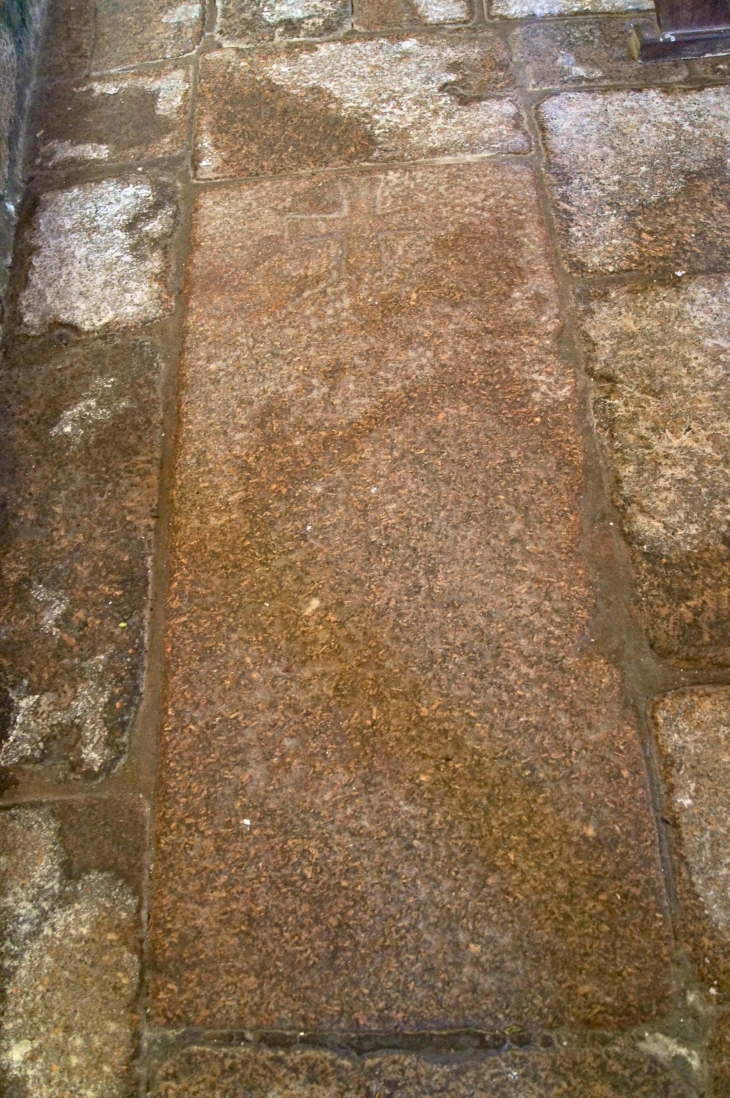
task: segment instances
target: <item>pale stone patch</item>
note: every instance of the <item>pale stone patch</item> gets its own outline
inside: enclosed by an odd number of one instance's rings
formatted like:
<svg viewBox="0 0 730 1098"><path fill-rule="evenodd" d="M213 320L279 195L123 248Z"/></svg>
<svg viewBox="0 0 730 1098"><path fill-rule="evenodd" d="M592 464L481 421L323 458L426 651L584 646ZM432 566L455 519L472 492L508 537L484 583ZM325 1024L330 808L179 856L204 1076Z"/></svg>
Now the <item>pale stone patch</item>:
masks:
<svg viewBox="0 0 730 1098"><path fill-rule="evenodd" d="M649 10L653 8L652 0L491 0L490 11L492 15L501 15L506 17L519 18L533 15L538 16L585 13L605 13L638 10Z"/></svg>
<svg viewBox="0 0 730 1098"><path fill-rule="evenodd" d="M80 733L79 748L84 770L98 774L114 760L115 754L109 743L109 735L104 719L104 712L110 696L110 688L105 678L106 653L87 661L83 668L84 676L69 697L53 692L29 694L14 693L15 713L8 737L0 749L0 765L7 766L40 762L56 726L73 723L78 725Z"/></svg>
<svg viewBox="0 0 730 1098"><path fill-rule="evenodd" d="M116 386L116 378L102 378L96 380L82 399L72 407L63 412L58 421L51 430L51 436L65 438L74 446L78 445L94 426L112 420L116 414L130 406L126 400L112 400Z"/></svg>
<svg viewBox="0 0 730 1098"><path fill-rule="evenodd" d="M670 796L679 821L683 848L693 883L713 924L726 941L730 941L730 781L730 690L689 689L664 696L656 705L654 715L658 739L671 776Z"/></svg>
<svg viewBox="0 0 730 1098"><path fill-rule="evenodd" d="M138 87L149 91L156 95L155 111L158 115L173 116L184 108L189 86L189 80L186 71L182 69L177 69L159 76L146 76L136 73L114 81L96 81L77 90L82 91L90 90L94 96L115 95L132 87Z"/></svg>
<svg viewBox="0 0 730 1098"><path fill-rule="evenodd" d="M173 24L193 22L200 18L202 9L200 4L192 3L185 3L165 13L162 17L162 22L169 24Z"/></svg>
<svg viewBox="0 0 730 1098"><path fill-rule="evenodd" d="M84 143L78 144L65 140L52 140L43 145L41 151L51 166L70 160L104 160L109 158L110 150L108 145L97 143Z"/></svg>
<svg viewBox="0 0 730 1098"><path fill-rule="evenodd" d="M595 93L564 93L549 99L538 109L546 134L550 167L563 209L568 211L568 245L573 257L590 271L615 271L631 265L636 249L631 223L632 216L639 208L671 197L683 188L689 177L730 159L730 88L718 87L682 94L654 90Z"/></svg>
<svg viewBox="0 0 730 1098"><path fill-rule="evenodd" d="M133 929L137 905L129 888L109 875L93 873L83 877L64 904L52 913L38 935L28 948L13 973L13 994L8 997L0 1046L0 1061L11 1079L19 1080L35 1098L67 1098L70 1094L93 1098L121 1098L129 1092L125 1073L133 1054L132 1008L139 975L138 960L121 939Z"/></svg>
<svg viewBox="0 0 730 1098"><path fill-rule="evenodd" d="M730 399L730 377L727 366L730 343L730 277L692 279L670 287L656 287L642 295L620 288L592 306L583 326L591 341L594 375L607 387L600 418L609 435L620 498L625 510L624 521L635 540L666 557L676 552L689 553L720 542L724 531L730 530L730 441L727 430L727 410Z"/></svg>
<svg viewBox="0 0 730 1098"><path fill-rule="evenodd" d="M263 0L260 10L261 17L268 23L273 25L288 21L302 21L306 19L325 19L338 13L339 4L330 0Z"/></svg>
<svg viewBox="0 0 730 1098"><path fill-rule="evenodd" d="M0 963L13 971L28 945L38 933L57 901L61 890L61 863L62 851L58 840L57 825L47 808L32 809L16 808L3 813L0 822L2 841L0 848L0 920L3 930L0 940Z"/></svg>
<svg viewBox="0 0 730 1098"><path fill-rule="evenodd" d="M171 299L166 287L167 264L164 245L174 229L175 211L169 200L161 201L159 191L149 179L141 176L133 181L113 180L85 184L42 196L32 241L34 252L27 286L22 294L20 305L25 329L38 334L54 323L65 323L87 331L109 326L117 328L153 321L171 310Z"/></svg>
<svg viewBox="0 0 730 1098"><path fill-rule="evenodd" d="M530 147L515 102L505 97L462 105L442 87L454 80L454 65L477 63L480 47L476 44L432 42L413 38L398 42L381 39L346 44L326 42L309 51L260 59L260 72L269 79L295 93L319 87L330 93L342 106L343 110L363 119L377 139L378 146L373 155L374 160L391 158L394 153L434 157L497 152L524 152Z"/></svg>
<svg viewBox="0 0 730 1098"><path fill-rule="evenodd" d="M425 23L430 24L436 24L466 21L470 15L469 6L466 0L416 0L416 6Z"/></svg>

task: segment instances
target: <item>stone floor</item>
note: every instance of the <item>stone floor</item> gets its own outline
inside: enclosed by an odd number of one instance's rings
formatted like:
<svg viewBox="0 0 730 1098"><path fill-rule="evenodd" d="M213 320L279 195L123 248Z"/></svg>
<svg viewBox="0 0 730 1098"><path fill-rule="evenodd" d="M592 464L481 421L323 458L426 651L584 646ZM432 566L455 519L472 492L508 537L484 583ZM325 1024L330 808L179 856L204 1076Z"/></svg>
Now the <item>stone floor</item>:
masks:
<svg viewBox="0 0 730 1098"><path fill-rule="evenodd" d="M628 0L423 0L154 0L50 0L25 151L26 184L5 305L0 436L3 602L0 631L0 1069L8 1098L716 1098L730 1093L730 59L638 66L626 52L631 24L652 16Z"/></svg>

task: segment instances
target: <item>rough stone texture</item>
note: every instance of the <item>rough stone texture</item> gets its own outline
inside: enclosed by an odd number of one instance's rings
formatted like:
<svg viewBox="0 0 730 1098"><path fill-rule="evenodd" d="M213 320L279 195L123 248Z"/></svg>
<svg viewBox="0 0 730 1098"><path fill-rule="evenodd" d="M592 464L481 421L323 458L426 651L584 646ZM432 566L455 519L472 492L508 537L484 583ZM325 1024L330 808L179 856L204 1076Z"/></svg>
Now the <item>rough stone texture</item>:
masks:
<svg viewBox="0 0 730 1098"><path fill-rule="evenodd" d="M25 330L39 335L55 324L69 325L86 332L108 327L120 329L158 319L171 311L169 250L177 219L175 188L140 173L128 179L108 179L41 195L30 236L32 255L26 284L20 296L20 312Z"/></svg>
<svg viewBox="0 0 730 1098"><path fill-rule="evenodd" d="M628 55L627 44L634 19L625 20L589 18L563 21L548 21L520 26L509 37L514 56L524 67L528 88L560 88L567 85L578 86L606 83L671 83L687 78L689 70L683 62L638 63Z"/></svg>
<svg viewBox="0 0 730 1098"><path fill-rule="evenodd" d="M353 20L356 28L366 30L388 29L415 26L466 23L472 18L473 11L469 0L353 0Z"/></svg>
<svg viewBox="0 0 730 1098"><path fill-rule="evenodd" d="M176 514L167 636L170 712L162 743L153 915L152 1002L154 1025L364 1027L519 1023L617 1026L652 1017L668 1005L668 939L641 753L616 674L591 644L592 595L580 554L581 439L574 417L574 377L556 355L557 303L531 170L517 163L486 163L410 171L231 186L202 194L195 216L175 498Z"/></svg>
<svg viewBox="0 0 730 1098"><path fill-rule="evenodd" d="M730 178L727 165L730 154L730 87L715 87L697 91L662 90L568 93L548 99L537 111L545 137L552 188L569 264L577 272L606 272L656 269L710 271L726 266L730 258Z"/></svg>
<svg viewBox="0 0 730 1098"><path fill-rule="evenodd" d="M681 906L680 932L694 956L696 965L706 984L711 986L716 1000L730 998L730 805L727 794L730 783L730 689L685 689L665 696L654 706L654 720L662 761L670 813L675 826L677 852L681 861L679 874Z"/></svg>
<svg viewBox="0 0 730 1098"><path fill-rule="evenodd" d="M530 144L515 100L493 95L513 85L505 48L491 36L448 39L367 40L243 54L226 50L207 56L203 62L196 141L197 176L204 178L270 173L370 161L398 160L486 153L529 151Z"/></svg>
<svg viewBox="0 0 730 1098"><path fill-rule="evenodd" d="M84 853L75 873L62 844L63 828L53 807L12 809L0 814L0 924L4 945L2 956L2 1033L0 1037L0 1081L9 1096L26 1094L38 1098L65 1098L69 1094L108 1098L122 1098L130 1093L136 1022L134 1006L139 976L137 899L134 886L117 873L86 866L95 856ZM90 847L95 850L95 838L84 825L106 817L108 834L123 821L125 833L116 836L116 847L128 842L136 859L145 824L143 812L126 803L110 801L102 808L94 805L88 820L86 806L62 806L67 820L72 812L81 824ZM111 857L112 868L121 859Z"/></svg>
<svg viewBox="0 0 730 1098"><path fill-rule="evenodd" d="M159 457L161 354L148 339L131 336L93 340L66 335L17 342L0 378L1 439L0 446L0 485L3 519L0 566L3 582L0 636L0 766L41 765L93 777L108 771L123 758L142 680L148 591L148 566L156 506Z"/></svg>
<svg viewBox="0 0 730 1098"><path fill-rule="evenodd" d="M710 1049L713 1076L714 1092L720 1098L724 1095L730 1094L730 1011L724 1011L718 1019L715 1036Z"/></svg>
<svg viewBox="0 0 730 1098"><path fill-rule="evenodd" d="M580 13L606 13L639 10L652 10L654 6L652 0L487 0L490 15L517 18L532 16L559 15L570 15Z"/></svg>
<svg viewBox="0 0 730 1098"><path fill-rule="evenodd" d="M163 69L123 73L78 85L48 85L41 87L30 124L31 144L27 162L33 167L65 169L72 166L94 163L104 164L173 155L185 148L191 74L188 67L167 67Z"/></svg>
<svg viewBox="0 0 730 1098"><path fill-rule="evenodd" d="M429 1063L401 1055L389 1055L361 1061L342 1058L330 1053L307 1050L286 1054L255 1049L233 1049L187 1048L161 1067L153 1098L239 1098L245 1085L246 1098L268 1098L273 1094L296 1098L370 1098L374 1095L391 1098L563 1098L567 1094L590 1098L689 1098L692 1090L653 1061L627 1048L611 1047L598 1050L565 1049L504 1054L478 1063L451 1065Z"/></svg>
<svg viewBox="0 0 730 1098"><path fill-rule="evenodd" d="M4 189L11 155L11 126L14 116L16 96L17 60L15 45L7 29L1 27L0 32L0 189Z"/></svg>
<svg viewBox="0 0 730 1098"><path fill-rule="evenodd" d="M197 0L53 0L49 8L48 22L38 63L38 74L41 79L62 77L79 78L94 73L102 73L151 61L178 57L192 52L200 41L203 27L203 4Z"/></svg>
<svg viewBox="0 0 730 1098"><path fill-rule="evenodd" d="M730 280L726 277L685 279L672 285L643 288L622 287L597 296L586 308L583 324L589 343L588 369L596 379L594 411L614 473L614 497L632 553L639 614L655 650L675 663L730 663L730 435L726 426L730 388L726 349L730 342Z"/></svg>
<svg viewBox="0 0 730 1098"><path fill-rule="evenodd" d="M348 29L351 24L349 3L345 0L219 0L218 9L217 37L225 45L247 44L253 41L306 38L323 38Z"/></svg>

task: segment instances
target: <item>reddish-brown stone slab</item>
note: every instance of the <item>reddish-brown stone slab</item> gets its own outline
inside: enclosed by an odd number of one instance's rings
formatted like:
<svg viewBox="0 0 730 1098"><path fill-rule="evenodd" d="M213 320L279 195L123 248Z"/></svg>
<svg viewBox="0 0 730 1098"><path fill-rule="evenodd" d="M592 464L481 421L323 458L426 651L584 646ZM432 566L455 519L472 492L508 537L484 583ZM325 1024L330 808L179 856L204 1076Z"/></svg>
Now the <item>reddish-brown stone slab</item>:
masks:
<svg viewBox="0 0 730 1098"><path fill-rule="evenodd" d="M558 310L531 168L492 162L478 165L230 186L202 194L196 208L181 403L167 644L169 717L163 734L157 816L151 1005L155 1025L365 1027L522 1024L615 1026L648 1020L667 1007L669 941L662 914L662 886L639 743L614 670L594 650L589 628L595 605L580 553L581 447L572 374L557 355Z"/></svg>

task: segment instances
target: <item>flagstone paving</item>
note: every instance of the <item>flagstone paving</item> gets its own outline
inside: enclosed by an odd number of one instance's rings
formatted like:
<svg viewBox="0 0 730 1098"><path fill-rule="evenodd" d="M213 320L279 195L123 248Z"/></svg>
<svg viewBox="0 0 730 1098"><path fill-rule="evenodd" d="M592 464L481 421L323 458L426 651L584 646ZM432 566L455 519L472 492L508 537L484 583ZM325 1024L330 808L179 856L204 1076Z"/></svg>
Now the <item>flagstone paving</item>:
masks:
<svg viewBox="0 0 730 1098"><path fill-rule="evenodd" d="M583 328L588 344L588 370L595 379L593 410L613 464L615 500L633 556L637 605L648 635L657 650L673 662L730 663L730 513L727 502L730 485L730 436L726 425L730 394L727 349L730 339L730 284L726 278L681 278L668 285L628 286L594 295L584 311Z"/></svg>
<svg viewBox="0 0 730 1098"><path fill-rule="evenodd" d="M503 43L487 35L445 40L408 38L320 44L276 52L219 51L203 60L196 139L197 176L202 179L268 173L378 161L450 157L467 154L528 152L531 143L516 99L500 94L515 86ZM372 72L383 74L374 82Z"/></svg>
<svg viewBox="0 0 730 1098"><path fill-rule="evenodd" d="M728 59L638 66L626 52L630 25L647 10L624 0L352 0L193 0L51 0L24 149L27 195L1 209L18 228L3 316L0 465L0 1089L11 1098L234 1098L558 1098L724 1098L730 1076L727 767L730 708L727 470Z"/></svg>
<svg viewBox="0 0 730 1098"><path fill-rule="evenodd" d="M163 742L153 916L153 1008L157 1024L195 1025L203 1009L208 1025L337 1028L443 1025L630 1023L665 1010L667 948L659 874L638 740L613 669L592 650L590 623L595 608L578 547L582 452L572 375L556 353L557 301L530 168L487 165L297 183L266 183L208 193L196 208L182 392L168 646L170 716Z"/></svg>

